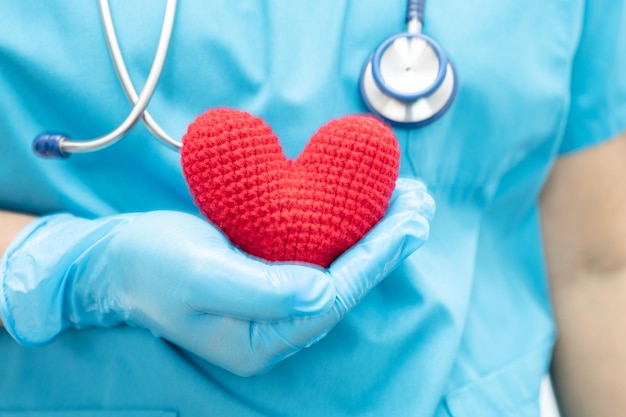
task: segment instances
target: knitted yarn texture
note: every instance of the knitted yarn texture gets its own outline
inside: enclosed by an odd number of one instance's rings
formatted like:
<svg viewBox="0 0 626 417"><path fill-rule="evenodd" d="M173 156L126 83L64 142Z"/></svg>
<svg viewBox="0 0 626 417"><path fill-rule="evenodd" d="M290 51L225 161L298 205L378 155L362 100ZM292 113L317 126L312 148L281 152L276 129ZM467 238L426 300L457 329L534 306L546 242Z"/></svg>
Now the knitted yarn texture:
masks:
<svg viewBox="0 0 626 417"><path fill-rule="evenodd" d="M207 218L224 232L234 245L251 255L270 261L297 261L327 267L341 254L357 242L384 216L398 176L400 150L391 128L372 116L347 116L328 122L314 134L300 156L292 162L286 158L276 136L263 120L248 113L225 108L210 109L192 122L182 140L181 156L183 172L196 204Z"/></svg>

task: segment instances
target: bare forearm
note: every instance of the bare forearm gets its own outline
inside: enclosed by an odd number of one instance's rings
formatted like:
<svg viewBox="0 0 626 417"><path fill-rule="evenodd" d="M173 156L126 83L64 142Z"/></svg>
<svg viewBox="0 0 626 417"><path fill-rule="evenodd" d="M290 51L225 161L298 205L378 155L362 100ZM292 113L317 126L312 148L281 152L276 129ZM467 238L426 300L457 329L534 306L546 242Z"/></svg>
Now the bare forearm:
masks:
<svg viewBox="0 0 626 417"><path fill-rule="evenodd" d="M553 169L542 195L541 208L546 256L557 329L557 341L553 361L553 380L557 396L565 417L622 417L626 409L626 317L624 309L626 302L626 188L623 181L626 176L626 132L614 139L596 147L560 158Z"/></svg>
<svg viewBox="0 0 626 417"><path fill-rule="evenodd" d="M26 214L4 211L0 210L0 254L3 254L12 240L28 223L34 219L34 217ZM2 324L1 319L0 321L0 327Z"/></svg>
<svg viewBox="0 0 626 417"><path fill-rule="evenodd" d="M553 299L558 331L558 337L553 361L552 374L556 392L564 417L623 416L626 409L626 394L623 389L626 385L626 319L624 315L624 305L626 305L626 270L619 269L593 276L581 277L566 284L553 287Z"/></svg>

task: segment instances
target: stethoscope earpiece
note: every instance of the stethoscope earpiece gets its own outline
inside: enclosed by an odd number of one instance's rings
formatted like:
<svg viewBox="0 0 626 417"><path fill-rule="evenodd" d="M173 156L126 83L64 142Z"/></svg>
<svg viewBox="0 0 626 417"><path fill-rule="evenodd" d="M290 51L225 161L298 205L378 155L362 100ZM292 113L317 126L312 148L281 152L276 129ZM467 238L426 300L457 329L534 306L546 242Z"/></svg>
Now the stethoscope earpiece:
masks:
<svg viewBox="0 0 626 417"><path fill-rule="evenodd" d="M66 135L58 133L42 133L35 138L32 144L33 152L40 157L49 158L67 158L71 154L63 152L62 143L68 139Z"/></svg>
<svg viewBox="0 0 626 417"><path fill-rule="evenodd" d="M415 10L423 11L423 1L409 1L407 16L410 31L395 35L383 41L366 62L361 72L360 85L362 97L369 110L394 125L402 127L416 127L428 124L436 120L444 114L453 102L457 91L455 70L442 48L431 38L420 33L421 27L421 14L416 14Z"/></svg>

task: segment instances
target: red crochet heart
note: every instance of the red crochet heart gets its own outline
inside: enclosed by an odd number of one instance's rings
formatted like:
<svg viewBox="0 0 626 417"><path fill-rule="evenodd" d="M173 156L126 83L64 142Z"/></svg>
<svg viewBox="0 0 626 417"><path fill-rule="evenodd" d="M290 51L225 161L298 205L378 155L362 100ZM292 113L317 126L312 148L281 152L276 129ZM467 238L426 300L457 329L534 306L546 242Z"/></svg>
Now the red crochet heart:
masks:
<svg viewBox="0 0 626 417"><path fill-rule="evenodd" d="M286 159L276 136L261 119L244 112L222 108L207 111L193 122L184 136L181 151L183 172L195 201L203 213L228 236L233 244L249 254L271 261L300 261L326 267L342 253L366 234L385 214L398 174L400 152L392 130L372 116L347 116L327 123L314 134L300 156L294 161Z"/></svg>

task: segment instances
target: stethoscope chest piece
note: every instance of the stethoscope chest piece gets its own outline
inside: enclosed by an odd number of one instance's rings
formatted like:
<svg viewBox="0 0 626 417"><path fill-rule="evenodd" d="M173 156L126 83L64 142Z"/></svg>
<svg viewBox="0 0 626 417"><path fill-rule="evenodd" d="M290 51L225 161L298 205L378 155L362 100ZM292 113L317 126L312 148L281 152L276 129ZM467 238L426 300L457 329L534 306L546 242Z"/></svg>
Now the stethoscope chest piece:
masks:
<svg viewBox="0 0 626 417"><path fill-rule="evenodd" d="M361 73L360 86L363 99L371 111L394 125L402 127L416 127L425 125L436 120L445 113L452 103L456 95L456 76L453 66L442 49L432 38L417 32L411 31L393 36L382 42L366 62ZM418 25L412 27L421 27L421 21Z"/></svg>

